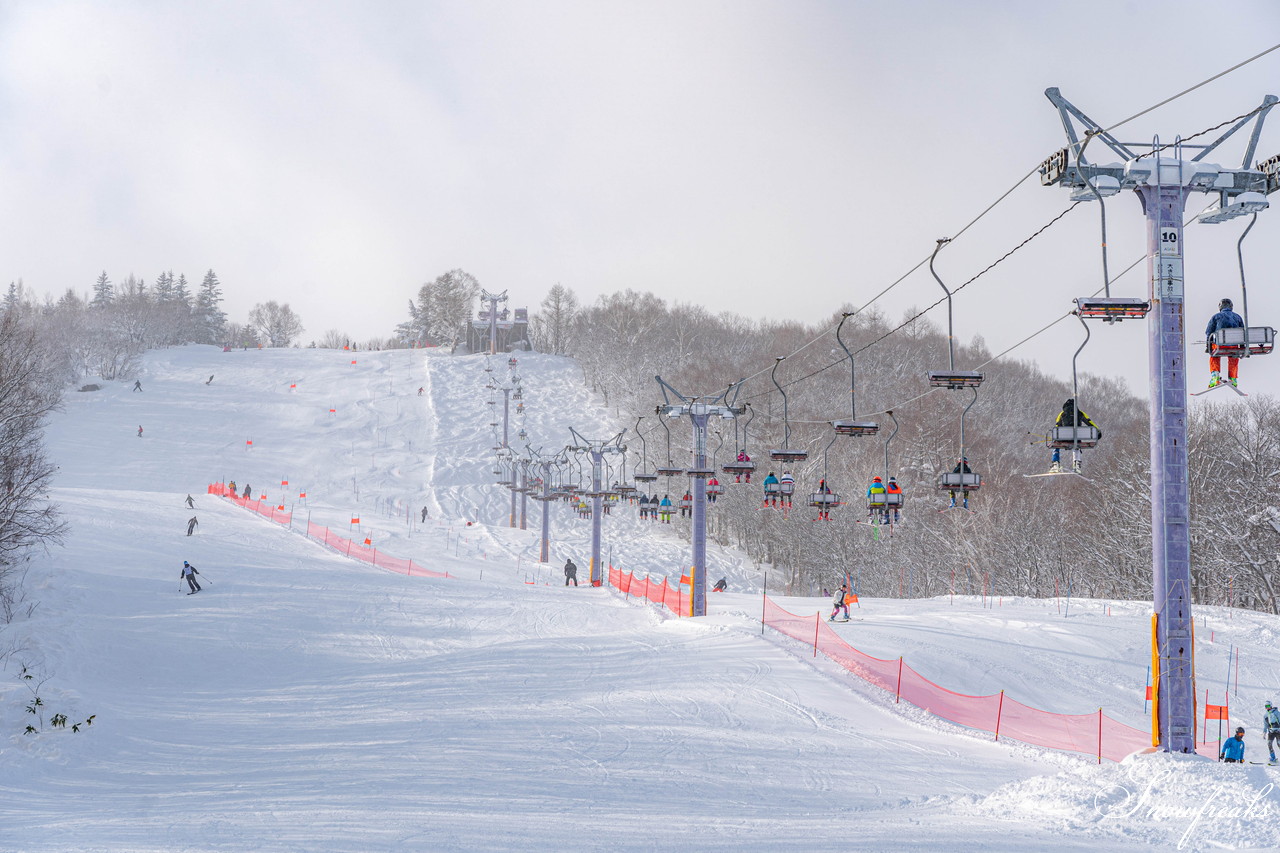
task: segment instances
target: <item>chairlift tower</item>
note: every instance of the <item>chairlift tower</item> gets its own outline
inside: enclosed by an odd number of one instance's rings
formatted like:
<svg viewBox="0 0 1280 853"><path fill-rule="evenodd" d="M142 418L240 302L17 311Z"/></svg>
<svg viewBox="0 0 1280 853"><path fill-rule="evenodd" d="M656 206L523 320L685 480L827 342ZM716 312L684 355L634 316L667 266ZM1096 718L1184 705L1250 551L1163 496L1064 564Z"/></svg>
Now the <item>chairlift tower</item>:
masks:
<svg viewBox="0 0 1280 853"><path fill-rule="evenodd" d="M707 430L709 419L714 416L731 420L746 410L733 406L742 382L733 383L723 392L713 397L708 395L693 397L682 394L667 383L659 376L654 376L662 390L664 401L663 411L667 417L690 416L694 438L693 465L687 473L693 478L692 497L692 565L691 570L692 616L706 616L706 479L714 474L714 469L707 466ZM679 401L673 403L672 397Z"/></svg>
<svg viewBox="0 0 1280 853"><path fill-rule="evenodd" d="M1267 207L1265 195L1277 188L1277 157L1251 167L1265 115L1279 99L1269 94L1260 106L1208 145L1188 145L1178 140L1171 146L1152 145L1150 152L1138 153L1145 143L1122 143L1064 98L1056 87L1044 92L1058 110L1069 144L1040 165L1041 184L1072 187L1074 200L1094 200L1128 189L1139 195L1147 221L1149 294L1150 438L1153 574L1153 648L1158 661L1153 719L1153 741L1163 752L1195 752L1195 690L1193 664L1186 406L1183 219L1187 199L1194 191L1218 196L1218 205L1200 221L1220 221ZM1233 170L1209 162L1204 158L1256 116L1241 166ZM1106 165L1086 161L1083 148L1095 137L1120 160ZM1082 127L1085 137L1082 143L1072 119ZM1198 149L1188 160L1184 149Z"/></svg>
<svg viewBox="0 0 1280 853"><path fill-rule="evenodd" d="M591 586L601 586L604 581L601 559L602 501L604 490L602 486L602 467L605 454L626 452L626 447L621 442L626 430L610 438L593 440L584 438L572 428L569 429L577 444L567 449L588 454L592 462L592 487L590 495L592 502L592 551L590 567Z"/></svg>
<svg viewBox="0 0 1280 853"><path fill-rule="evenodd" d="M508 298L507 291L503 291L499 294L492 294L482 289L481 300L489 302L489 335L490 339L489 354L497 355L497 303L506 302Z"/></svg>

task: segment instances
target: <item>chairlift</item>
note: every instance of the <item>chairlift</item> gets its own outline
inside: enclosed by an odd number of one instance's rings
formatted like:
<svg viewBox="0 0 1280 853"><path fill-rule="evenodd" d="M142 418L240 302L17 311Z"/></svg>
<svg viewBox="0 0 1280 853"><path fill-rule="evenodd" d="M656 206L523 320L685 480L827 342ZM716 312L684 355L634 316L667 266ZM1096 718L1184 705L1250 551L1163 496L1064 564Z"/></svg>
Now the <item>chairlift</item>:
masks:
<svg viewBox="0 0 1280 853"><path fill-rule="evenodd" d="M738 444L737 422L735 417L735 444L739 449L738 454L746 458L740 459L735 458L721 465L721 471L728 475L733 475L736 481L740 483L744 475L749 483L751 473L755 471L756 465L747 455L747 434L749 426L755 415L754 410L748 401L744 407L751 409L751 415L743 426L742 431L742 443Z"/></svg>
<svg viewBox="0 0 1280 853"><path fill-rule="evenodd" d="M660 423L666 432L667 456L667 461L665 465L658 465L654 467L659 476L668 477L681 476L685 470L683 467L675 465L671 458L670 435L670 430L663 417L663 407L659 406L655 411Z"/></svg>
<svg viewBox="0 0 1280 853"><path fill-rule="evenodd" d="M981 477L969 468L965 442L965 426L967 414L977 399L978 387L983 380L983 374L977 372L956 371L954 361L954 336L952 302L952 294L936 272L934 264L937 254L943 246L950 242L950 238L943 238L938 240L929 264L930 272L946 295L948 314L949 371L934 371L929 374L930 385L955 389L967 388L972 391L972 398L960 415L960 461L957 466L961 470L939 474L938 489L953 493L962 492L964 496L964 508L968 509L968 493L980 489Z"/></svg>
<svg viewBox="0 0 1280 853"><path fill-rule="evenodd" d="M658 478L658 474L647 471L647 444L642 433L639 429L640 422L643 420L643 416L637 418L637 424L633 429L636 433L642 444L642 470L633 472L633 478L640 483L650 483L655 482Z"/></svg>
<svg viewBox="0 0 1280 853"><path fill-rule="evenodd" d="M770 458L775 461L791 464L805 460L808 456L807 451L789 448L790 429L789 425L787 396L785 391L776 379L776 370L779 365L786 357L775 357L775 364L771 373L772 380L782 396L783 403L784 436L783 447L770 450Z"/></svg>
<svg viewBox="0 0 1280 853"><path fill-rule="evenodd" d="M858 421L856 413L856 376L853 355L843 341L840 332L847 319L854 314L844 313L835 333L837 341L849 359L851 376L850 384L851 410L851 420L837 420L833 422L833 427L837 435L854 436L866 436L875 435L879 429L878 423L869 421Z"/></svg>
<svg viewBox="0 0 1280 853"><path fill-rule="evenodd" d="M1102 265L1104 280L1104 297L1082 297L1075 299L1077 315L1084 319L1101 319L1109 323L1119 322L1125 319L1143 319L1150 312L1152 305L1150 301L1139 298L1112 297L1110 290L1110 284L1107 249L1106 206L1104 198L1114 195L1118 188L1111 185L1116 179L1100 174L1075 191L1083 201L1095 200L1099 201L1101 235ZM1080 150L1082 154L1095 134L1089 134Z"/></svg>
<svg viewBox="0 0 1280 853"><path fill-rule="evenodd" d="M809 495L808 505L818 509L818 520L830 520L830 510L842 503L840 495L833 492L828 485L828 454L831 446L839 436L838 432L824 449L823 458L823 475L817 489Z"/></svg>
<svg viewBox="0 0 1280 853"><path fill-rule="evenodd" d="M893 479L889 474L889 447L898 430L898 424L891 409L885 413L893 423L893 430L885 440L884 453L884 471L882 481L885 487L885 492L874 492L868 489L867 500L868 516L873 519L878 518L885 523L890 523L890 513L900 513L903 506L903 495L901 491L894 493L888 492L889 483Z"/></svg>

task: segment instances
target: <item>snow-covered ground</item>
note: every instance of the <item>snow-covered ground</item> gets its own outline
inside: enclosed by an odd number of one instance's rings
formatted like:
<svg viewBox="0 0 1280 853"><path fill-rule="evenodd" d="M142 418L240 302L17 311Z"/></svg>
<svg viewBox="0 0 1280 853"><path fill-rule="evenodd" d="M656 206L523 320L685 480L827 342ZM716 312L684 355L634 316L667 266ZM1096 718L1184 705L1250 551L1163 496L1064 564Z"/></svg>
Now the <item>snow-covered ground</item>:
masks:
<svg viewBox="0 0 1280 853"><path fill-rule="evenodd" d="M559 567L568 555L585 568L590 529L555 503L552 564L536 564L539 505L529 502L527 531L508 527L509 492L494 485L484 357L301 350L234 352L191 346L147 355L139 393L126 382L71 395L48 435L60 471L55 495L72 527L66 545L34 560L28 578L32 604L0 633L0 851L748 850L1054 850L1280 848L1280 769L1159 755L1135 756L1118 765L1022 745L941 722L870 687L797 642L760 628L759 571L738 555L712 548L712 577L729 576L731 593L712 595L709 617L681 620L603 589L563 587ZM962 694L999 691L1048 711L1107 714L1142 727L1149 610L1144 603L956 598L866 601L841 633L863 652L906 661L927 677ZM1276 617L1202 607L1197 627L1200 687L1218 702L1230 679L1233 720L1249 729L1250 758L1265 755L1258 734L1262 700L1280 698ZM569 424L593 438L621 430L585 391L572 361L531 354L520 358L531 443L552 448L567 444ZM295 527L306 517L453 577L405 577L350 560L203 491L209 483L230 478L294 509ZM605 545L626 569L677 575L688 546L623 509L606 519ZM177 576L184 558L204 572L205 592L186 597ZM21 734L36 717L24 711L37 685L45 718L40 735ZM825 598L779 598L795 614L827 610ZM49 725L54 713L94 723L76 733Z"/></svg>

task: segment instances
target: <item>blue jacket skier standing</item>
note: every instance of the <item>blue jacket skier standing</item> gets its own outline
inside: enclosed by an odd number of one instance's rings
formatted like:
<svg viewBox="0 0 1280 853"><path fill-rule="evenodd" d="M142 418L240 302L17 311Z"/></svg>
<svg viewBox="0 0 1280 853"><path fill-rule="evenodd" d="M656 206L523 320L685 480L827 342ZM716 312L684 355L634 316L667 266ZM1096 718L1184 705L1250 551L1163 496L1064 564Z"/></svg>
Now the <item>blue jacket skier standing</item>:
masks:
<svg viewBox="0 0 1280 853"><path fill-rule="evenodd" d="M1238 727L1235 732L1235 736L1227 740L1223 745L1220 757L1224 762L1231 763L1243 763L1244 759L1245 745L1243 740L1245 731L1243 727Z"/></svg>

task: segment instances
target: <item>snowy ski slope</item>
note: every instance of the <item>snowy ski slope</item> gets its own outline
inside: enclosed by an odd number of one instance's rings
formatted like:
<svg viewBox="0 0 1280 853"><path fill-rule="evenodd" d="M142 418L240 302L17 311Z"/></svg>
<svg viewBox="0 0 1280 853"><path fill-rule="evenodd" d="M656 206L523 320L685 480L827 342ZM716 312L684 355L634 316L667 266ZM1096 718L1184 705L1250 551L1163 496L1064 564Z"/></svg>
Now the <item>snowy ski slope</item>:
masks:
<svg viewBox="0 0 1280 853"><path fill-rule="evenodd" d="M1112 764L1002 741L939 721L864 684L799 643L760 629L759 572L739 555L711 548L712 574L731 579L705 619L676 619L603 589L563 588L559 567L568 555L585 567L590 529L556 503L551 566L536 565L539 506L530 501L528 531L508 528L509 493L493 484L483 357L298 350L235 352L192 346L147 354L139 394L127 382L69 396L48 437L59 472L55 497L72 526L66 544L34 559L28 577L32 605L0 634L0 851L781 850L1070 850L1280 848L1280 769L1157 755ZM1130 602L998 600L867 600L842 633L868 654L905 659L924 675L959 693L1007 692L1022 702L1065 714L1097 711L1143 726L1148 607ZM1264 754L1257 733L1263 699L1280 699L1276 617L1202 607L1198 626L1200 687L1218 702L1230 675L1232 722L1248 727L1250 758ZM583 388L573 361L533 354L520 358L532 444L562 447L570 424L593 438L621 430ZM346 535L349 529L391 553L453 575L447 579L404 577L333 554L296 532L203 493L208 483L230 478ZM626 569L674 575L687 559L683 542L621 510L606 520L605 545ZM23 735L31 686L17 677L23 663L38 675L45 714L97 715L90 729ZM183 596L177 572L187 558L205 574L206 591ZM780 598L792 613L826 611L824 598ZM1238 697L1228 652L1240 648Z"/></svg>

